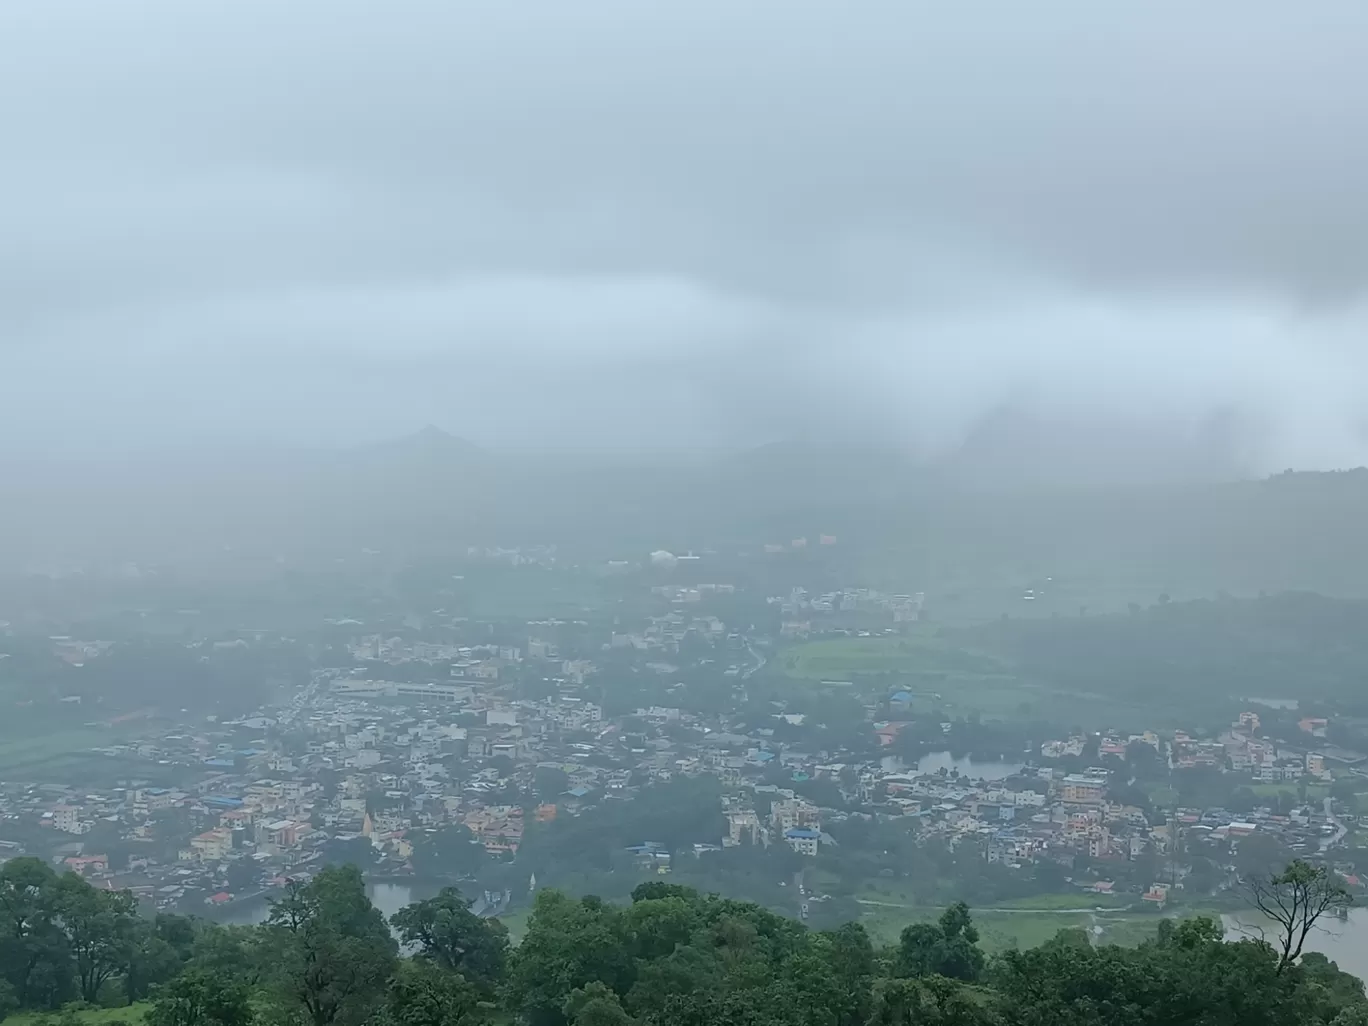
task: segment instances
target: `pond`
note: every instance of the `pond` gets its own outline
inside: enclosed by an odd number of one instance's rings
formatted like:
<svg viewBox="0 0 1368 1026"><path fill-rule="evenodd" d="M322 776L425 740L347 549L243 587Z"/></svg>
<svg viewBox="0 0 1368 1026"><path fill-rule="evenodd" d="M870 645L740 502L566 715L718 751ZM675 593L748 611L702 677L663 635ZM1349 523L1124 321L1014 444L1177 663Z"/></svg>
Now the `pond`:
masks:
<svg viewBox="0 0 1368 1026"><path fill-rule="evenodd" d="M1008 762L996 760L978 760L968 757L955 757L948 751L924 754L915 764L915 772L922 774L934 774L943 768L949 773L957 771L961 777L986 780L1000 780L1020 772L1024 764L1019 762ZM880 762L885 772L907 772L910 768L905 761L898 757L886 757Z"/></svg>
<svg viewBox="0 0 1368 1026"><path fill-rule="evenodd" d="M387 919L406 905L435 896L441 888L438 884L376 882L367 884L366 891L371 900ZM269 912L269 901L264 897L258 900L252 900L233 907L217 919L223 923L248 925L264 922Z"/></svg>
<svg viewBox="0 0 1368 1026"><path fill-rule="evenodd" d="M1341 969L1362 978L1368 976L1368 909L1350 909L1347 921L1328 916L1319 922L1307 939L1306 949L1321 953L1338 964ZM1270 939L1275 935L1276 925L1256 911L1251 910L1243 913L1222 915L1222 922L1226 929L1226 939L1237 939L1242 936L1259 938L1259 927L1263 925L1266 936Z"/></svg>

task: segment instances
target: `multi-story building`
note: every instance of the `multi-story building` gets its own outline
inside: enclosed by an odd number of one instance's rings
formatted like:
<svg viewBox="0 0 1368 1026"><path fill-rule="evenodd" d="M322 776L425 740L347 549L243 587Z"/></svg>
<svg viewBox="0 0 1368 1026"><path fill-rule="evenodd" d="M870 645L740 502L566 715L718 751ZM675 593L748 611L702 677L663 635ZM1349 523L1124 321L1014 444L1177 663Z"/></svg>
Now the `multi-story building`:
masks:
<svg viewBox="0 0 1368 1026"><path fill-rule="evenodd" d="M1070 804L1098 804L1104 799L1106 788L1105 779L1088 774L1070 774L1064 778L1061 790L1061 801Z"/></svg>
<svg viewBox="0 0 1368 1026"><path fill-rule="evenodd" d="M784 832L785 841L800 855L812 857L817 854L820 842L820 830L809 828L794 827Z"/></svg>
<svg viewBox="0 0 1368 1026"><path fill-rule="evenodd" d="M777 831L786 832L792 829L815 828L820 829L820 809L800 798L793 798L774 802L771 807L771 823Z"/></svg>

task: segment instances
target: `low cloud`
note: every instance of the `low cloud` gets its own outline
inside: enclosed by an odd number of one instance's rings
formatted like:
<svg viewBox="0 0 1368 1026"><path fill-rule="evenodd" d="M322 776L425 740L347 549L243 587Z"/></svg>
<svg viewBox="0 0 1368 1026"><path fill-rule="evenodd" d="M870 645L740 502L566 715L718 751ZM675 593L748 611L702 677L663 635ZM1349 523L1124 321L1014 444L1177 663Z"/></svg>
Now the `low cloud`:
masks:
<svg viewBox="0 0 1368 1026"><path fill-rule="evenodd" d="M10 452L97 452L197 441L358 442L435 423L489 445L733 445L804 434L881 440L937 459L974 439L1005 410L1068 427L1115 423L1159 439L1208 438L1217 422L1229 467L1253 471L1363 464L1368 448L1358 398L1367 386L1368 193L1362 95L1368 94L1368 7L1153 3L1131 11L1063 1L980 16L901 3L633 4L604 0L518 12L499 4L416 2L396 11L358 2L114 5L57 1L0 12L0 120L10 127L0 187L0 426Z"/></svg>

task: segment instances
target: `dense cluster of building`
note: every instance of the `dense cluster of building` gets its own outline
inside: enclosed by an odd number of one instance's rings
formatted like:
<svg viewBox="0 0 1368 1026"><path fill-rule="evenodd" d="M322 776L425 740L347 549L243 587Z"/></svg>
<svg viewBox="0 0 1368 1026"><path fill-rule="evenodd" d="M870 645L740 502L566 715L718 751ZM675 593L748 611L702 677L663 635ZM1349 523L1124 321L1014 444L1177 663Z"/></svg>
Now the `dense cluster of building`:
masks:
<svg viewBox="0 0 1368 1026"><path fill-rule="evenodd" d="M308 685L245 719L185 723L176 732L106 749L106 754L157 769L102 789L31 783L0 785L5 851L42 850L56 862L111 887L128 887L165 907L201 902L226 905L264 893L336 852L367 845L387 874L413 873L414 846L433 833L458 825L492 857L515 860L527 829L678 776L713 775L723 786L721 837L697 844L696 855L737 845L786 845L804 858L837 853L829 826L852 813L904 819L920 834L957 846L970 841L988 862L1020 867L1044 859L1128 860L1172 853L1182 833L1232 845L1254 832L1272 833L1291 846L1329 848L1345 833L1328 800L1247 812L1134 804L1112 792L1113 769L1137 745L1150 746L1155 763L1169 769L1211 767L1257 783L1327 778L1327 763L1355 755L1324 746L1325 720L1302 721L1311 751L1290 750L1261 736L1258 714L1247 712L1219 736L1153 732L1054 739L983 779L974 773L907 763L881 753L913 719L914 697L905 691L865 697L874 744L862 752L817 750L776 739L776 725L801 726L804 716L776 707L769 724L724 708L705 714L661 703L610 716L603 707L600 661L623 660L642 677L667 680L681 669L692 642L738 696L780 638L808 633L812 613L874 611L894 625L920 616L924 595L887 595L858 588L809 596L801 587L770 600L783 617L779 638L742 635L714 616L690 611L703 595L732 593L728 584L653 585L670 609L630 622L618 617L588 644L562 652L557 621L528 622L521 637L478 644L424 639L419 631L368 630L360 620L333 621L356 630L344 647L351 664L316 669ZM672 853L645 837L630 851L657 872L668 872ZM828 781L842 796L841 808L824 808L804 796L806 781ZM60 649L98 659L101 645L62 638ZM1160 902L1179 875L1176 869L1145 896ZM481 558L522 560L521 553L492 549ZM564 782L555 794L544 792L547 778ZM181 786L151 786L172 774Z"/></svg>

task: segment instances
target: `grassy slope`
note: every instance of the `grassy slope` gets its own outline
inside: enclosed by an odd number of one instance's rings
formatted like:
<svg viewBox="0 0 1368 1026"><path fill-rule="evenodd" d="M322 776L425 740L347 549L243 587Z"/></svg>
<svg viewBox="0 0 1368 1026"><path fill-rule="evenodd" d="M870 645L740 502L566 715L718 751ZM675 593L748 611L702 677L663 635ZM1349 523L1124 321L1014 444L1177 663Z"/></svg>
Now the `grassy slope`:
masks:
<svg viewBox="0 0 1368 1026"><path fill-rule="evenodd" d="M74 1013L82 1026L108 1026L113 1023L123 1022L131 1025L142 1023L151 1007L151 1002L138 1002L133 1005L115 1008L98 1008L81 1010ZM7 1026L34 1026L44 1018L53 1018L63 1013L41 1013L30 1011L13 1013L4 1020Z"/></svg>

